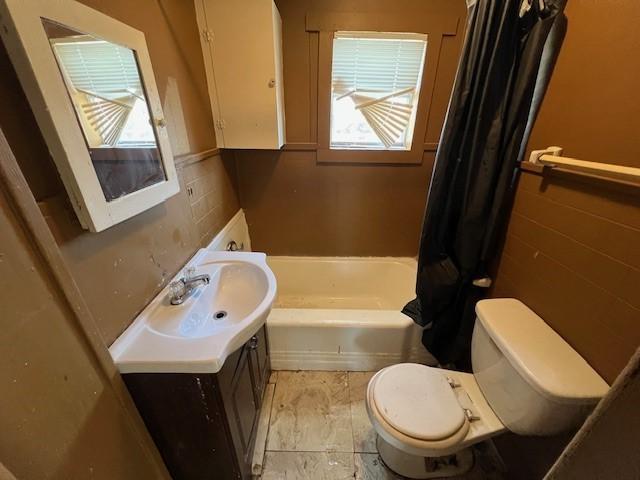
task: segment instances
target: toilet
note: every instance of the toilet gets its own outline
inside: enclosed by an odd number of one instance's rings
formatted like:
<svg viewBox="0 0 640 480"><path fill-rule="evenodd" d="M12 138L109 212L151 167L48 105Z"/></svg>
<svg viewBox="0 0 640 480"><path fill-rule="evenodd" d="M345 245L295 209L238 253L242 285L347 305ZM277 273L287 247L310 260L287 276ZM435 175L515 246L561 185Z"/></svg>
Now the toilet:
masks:
<svg viewBox="0 0 640 480"><path fill-rule="evenodd" d="M473 455L470 446L508 430L521 435L554 435L579 426L609 387L584 359L536 314L517 299L488 299L476 304L476 320L472 341L472 374L408 363L398 364L382 369L371 378L366 393L367 412L377 434L377 444L380 457L390 469L403 476L415 479L441 478L464 473L473 466Z"/></svg>

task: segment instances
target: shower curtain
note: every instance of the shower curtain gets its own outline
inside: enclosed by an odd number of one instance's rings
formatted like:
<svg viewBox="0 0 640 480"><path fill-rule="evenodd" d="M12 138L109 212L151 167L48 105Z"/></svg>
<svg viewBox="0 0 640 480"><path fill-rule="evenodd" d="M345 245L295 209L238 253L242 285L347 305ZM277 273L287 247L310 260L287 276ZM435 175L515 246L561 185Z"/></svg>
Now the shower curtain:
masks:
<svg viewBox="0 0 640 480"><path fill-rule="evenodd" d="M491 268L499 249L499 240L508 214L517 171L517 162L523 158L530 131L543 96L564 34L566 23L563 12L566 0L479 0L468 3L467 31L445 123L439 145L429 191L421 236L415 298L402 311L423 327L423 344L443 364L453 363L462 368L469 368L471 338L475 316L475 303L485 295Z"/></svg>

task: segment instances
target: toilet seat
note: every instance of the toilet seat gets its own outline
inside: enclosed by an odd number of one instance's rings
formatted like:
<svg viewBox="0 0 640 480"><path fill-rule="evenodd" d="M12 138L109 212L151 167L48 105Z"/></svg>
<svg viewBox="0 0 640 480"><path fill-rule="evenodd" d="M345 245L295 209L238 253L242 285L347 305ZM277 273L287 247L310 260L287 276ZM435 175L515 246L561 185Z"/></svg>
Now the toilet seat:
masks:
<svg viewBox="0 0 640 480"><path fill-rule="evenodd" d="M413 455L428 456L441 456L454 453L461 448L470 428L470 423L445 377L442 370L422 365L405 363L391 366L381 370L372 377L367 388L367 411L376 431L384 440L398 449ZM444 412L442 421L425 408L424 397L425 387L419 383L422 378L432 389L433 398L426 400L430 405L437 399L447 402L438 406L435 413ZM414 400L408 401L394 400L395 397L402 397L407 394ZM400 390L404 391L403 395L398 394ZM423 400L417 400L422 396Z"/></svg>
<svg viewBox="0 0 640 480"><path fill-rule="evenodd" d="M440 371L418 364L397 364L381 371L372 390L372 398L376 408L384 420L401 433L420 440L435 441L451 437L465 425L466 417L447 379Z"/></svg>

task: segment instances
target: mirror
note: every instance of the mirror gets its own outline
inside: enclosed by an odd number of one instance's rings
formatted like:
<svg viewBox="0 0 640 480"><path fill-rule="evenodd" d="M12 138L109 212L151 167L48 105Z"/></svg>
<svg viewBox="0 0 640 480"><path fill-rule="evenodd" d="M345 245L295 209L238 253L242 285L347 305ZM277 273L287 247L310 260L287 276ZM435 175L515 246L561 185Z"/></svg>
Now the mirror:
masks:
<svg viewBox="0 0 640 480"><path fill-rule="evenodd" d="M0 0L0 35L10 57L81 225L93 232L99 232L160 204L180 191L180 187L152 64L144 33L75 0Z"/></svg>
<svg viewBox="0 0 640 480"><path fill-rule="evenodd" d="M47 19L41 19L44 28L88 148L91 161L105 198L109 202L149 186L166 180L160 152L135 52L130 49L85 33L80 32Z"/></svg>

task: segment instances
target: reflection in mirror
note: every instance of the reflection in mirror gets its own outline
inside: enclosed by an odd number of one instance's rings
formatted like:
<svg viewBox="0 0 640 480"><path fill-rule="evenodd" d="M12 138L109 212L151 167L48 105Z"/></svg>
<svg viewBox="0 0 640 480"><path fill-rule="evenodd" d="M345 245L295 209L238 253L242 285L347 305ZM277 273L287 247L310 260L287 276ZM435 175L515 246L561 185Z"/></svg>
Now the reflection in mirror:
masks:
<svg viewBox="0 0 640 480"><path fill-rule="evenodd" d="M91 160L106 200L111 201L162 181L166 179L146 97L134 51L107 41L71 29L46 19L41 19L88 147Z"/></svg>

